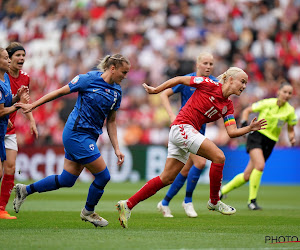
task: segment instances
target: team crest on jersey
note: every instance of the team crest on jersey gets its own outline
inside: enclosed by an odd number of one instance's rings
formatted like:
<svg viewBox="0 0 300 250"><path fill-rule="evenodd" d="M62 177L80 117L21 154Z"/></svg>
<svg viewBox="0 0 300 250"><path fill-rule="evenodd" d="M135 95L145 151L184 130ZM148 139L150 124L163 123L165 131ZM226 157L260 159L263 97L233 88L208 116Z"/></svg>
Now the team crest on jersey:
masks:
<svg viewBox="0 0 300 250"><path fill-rule="evenodd" d="M223 115L226 114L227 110L227 106L224 106L222 110L222 113Z"/></svg>
<svg viewBox="0 0 300 250"><path fill-rule="evenodd" d="M94 144L90 144L89 147L93 152L95 147Z"/></svg>
<svg viewBox="0 0 300 250"><path fill-rule="evenodd" d="M198 84L202 82L203 82L203 77L195 77L194 79L194 83Z"/></svg>
<svg viewBox="0 0 300 250"><path fill-rule="evenodd" d="M110 89L105 89L106 94L107 93L110 93Z"/></svg>
<svg viewBox="0 0 300 250"><path fill-rule="evenodd" d="M79 75L78 75L72 79L71 82L72 84L76 84L77 83L79 79Z"/></svg>

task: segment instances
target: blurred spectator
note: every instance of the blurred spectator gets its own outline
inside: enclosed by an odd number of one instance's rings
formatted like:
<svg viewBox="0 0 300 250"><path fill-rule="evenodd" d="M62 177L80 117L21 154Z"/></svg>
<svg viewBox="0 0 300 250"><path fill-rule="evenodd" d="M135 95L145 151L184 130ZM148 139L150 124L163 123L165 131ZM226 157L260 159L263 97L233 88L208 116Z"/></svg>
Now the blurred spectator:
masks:
<svg viewBox="0 0 300 250"><path fill-rule="evenodd" d="M152 82L157 85L177 75L183 75L194 70L193 62L198 54L204 50L215 54L215 70L214 75L218 75L230 66L236 66L245 70L249 76L248 86L242 98L233 98L237 120L241 110L257 100L275 96L277 88L282 81L291 81L296 93L291 101L300 116L300 21L300 0L277 0L273 1L259 0L190 0L186 1L172 0L167 1L153 0L144 1L130 0L45 0L41 1L27 0L14 0L12 1L0 1L0 45L5 48L11 41L20 41L24 46L28 54L24 70L30 73L31 81L31 99L35 100L54 89L67 84L72 76L93 69L100 59L106 54L122 53L130 59L132 66L123 89L124 93L119 118L123 125L120 129L120 141L127 145L142 144L163 144L167 142L168 132L168 121L158 100L149 98L141 86L142 82ZM32 140L22 116L17 116L16 125L21 127L20 144L61 144L60 140L63 126L76 97L71 95L62 100L59 99L34 111L34 115L41 136L38 141ZM238 146L244 143L242 139L230 140L223 135L224 125L219 122L208 126L211 137L220 145ZM296 127L297 145L300 145L300 125ZM278 145L288 146L285 133Z"/></svg>

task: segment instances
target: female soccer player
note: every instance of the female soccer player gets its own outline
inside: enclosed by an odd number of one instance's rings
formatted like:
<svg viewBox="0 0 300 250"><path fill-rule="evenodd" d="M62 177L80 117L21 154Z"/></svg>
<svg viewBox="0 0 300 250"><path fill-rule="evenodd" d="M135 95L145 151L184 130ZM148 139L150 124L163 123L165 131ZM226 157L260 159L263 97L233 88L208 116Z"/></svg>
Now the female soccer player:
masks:
<svg viewBox="0 0 300 250"><path fill-rule="evenodd" d="M159 202L157 206L158 210L162 213L164 217L173 217L173 216L169 207L169 203L182 187L187 179L186 194L184 200L182 203L182 205L188 217L196 217L198 216L194 208L192 201L192 197L194 189L195 189L203 169L204 169L206 163L206 159L200 156L194 154L190 154L188 161L177 176L172 184L163 200ZM181 97L182 108L194 92L196 88L180 84L172 88L169 88L163 91L160 96L163 104L172 122L176 119L176 115L174 113L169 101L169 97L176 93L180 93ZM207 52L203 52L198 55L197 59L196 68L196 72L186 75L189 76L201 76L208 77L214 81L218 83L218 79L211 75L213 69L214 59L212 54ZM206 124L203 124L199 132L204 135L205 135Z"/></svg>
<svg viewBox="0 0 300 250"><path fill-rule="evenodd" d="M108 225L108 221L98 215L94 210L104 191L104 188L110 179L110 174L96 144L97 139L101 133L105 118L107 123L107 130L120 167L124 161L124 154L120 151L117 137L116 116L116 111L120 107L122 92L120 85L122 81L126 76L130 68L130 62L123 56L119 54L111 56L106 56L97 67L102 71L91 71L86 74L77 75L73 80L63 87L47 94L31 104L24 105L20 104L15 106L23 108L24 112L29 112L41 105L57 98L78 91L78 98L74 108L67 120L63 133L63 141L65 153L64 171L59 175L52 175L45 178L30 185L16 184L15 189L14 209L18 213L21 205L25 201L26 197L36 192L45 192L54 190L64 187L72 187L85 166L95 177L94 181L90 186L85 206L82 210L80 216L82 220L90 222L96 226L104 227Z"/></svg>
<svg viewBox="0 0 300 250"><path fill-rule="evenodd" d="M5 211L12 190L14 185L15 166L18 148L17 142L16 131L14 124L16 116L16 112L10 113L9 119L12 126L8 127L6 132L5 139L6 159L3 163L4 174L1 185L0 202L0 219L1 217L1 211ZM10 85L13 96L16 94L18 89L22 86L29 86L30 79L28 74L22 70L23 65L25 61L26 52L24 48L21 43L16 42L12 42L6 49L11 60L10 68L9 69L8 74L10 81ZM30 125L31 133L35 134L36 138L38 137L38 133L35 121L31 112L25 115L30 121ZM4 218L10 218L6 213Z"/></svg>
<svg viewBox="0 0 300 250"><path fill-rule="evenodd" d="M248 135L246 148L248 153L249 153L250 159L244 172L237 175L227 184L222 187L221 192L221 198L232 190L241 186L250 180L249 187L248 208L251 210L260 210L261 208L256 201L261 179L266 162L272 152L275 145L278 140L281 131L284 124L288 123L288 136L292 147L295 143L295 136L294 127L297 123L297 118L294 109L288 102L291 97L293 92L293 88L289 82L283 82L278 91L278 97L276 98L265 99L255 103L245 109L242 114L242 126L246 126L248 121L249 114L253 112L259 112L258 119L263 118L267 120L268 124L265 130L261 130Z"/></svg>
<svg viewBox="0 0 300 250"><path fill-rule="evenodd" d="M11 105L17 101L25 102L29 102L28 88L24 86L16 90L16 94L13 98L12 94L9 77L6 72L10 70L9 69L11 61L8 53L4 48L0 48L0 157L1 159L0 168L2 172L2 162L6 160L5 142L4 143L9 117L9 115L17 110L17 108ZM0 197L0 219L16 219L16 217L9 214L5 211L6 207L10 194L7 189L11 190L12 186L10 189L11 183L11 178L13 180L10 175L7 175L5 166L4 168L5 170L2 181Z"/></svg>
<svg viewBox="0 0 300 250"><path fill-rule="evenodd" d="M220 189L225 158L224 153L211 141L198 132L204 123L211 122L223 117L228 135L232 138L240 136L250 132L261 129L267 124L264 119L257 121L255 117L251 122L249 126L237 129L235 120L233 115L234 111L232 101L227 98L234 94L239 96L246 87L248 76L241 68L232 67L218 77L220 83L212 81L211 79L204 77L185 76L172 78L155 88L144 83L143 85L146 91L150 94L156 94L166 89L181 84L197 88L194 93L183 108L180 111L172 125L169 135L168 154L164 170L161 175L150 180L135 194L127 200L122 200L117 203L117 208L119 212L119 219L121 224L124 228L128 228L128 220L130 216L132 208L142 201L153 195L162 188L172 183L187 161L190 153L196 154L212 161L210 172L210 198L207 204L208 210L214 210L227 215L234 214L236 209L220 201L218 193Z"/></svg>

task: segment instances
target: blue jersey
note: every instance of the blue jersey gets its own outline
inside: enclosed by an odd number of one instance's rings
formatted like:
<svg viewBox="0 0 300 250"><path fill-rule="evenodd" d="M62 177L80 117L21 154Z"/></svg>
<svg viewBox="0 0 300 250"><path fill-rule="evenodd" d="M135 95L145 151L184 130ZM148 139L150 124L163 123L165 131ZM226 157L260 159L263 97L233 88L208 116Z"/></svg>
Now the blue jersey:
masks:
<svg viewBox="0 0 300 250"><path fill-rule="evenodd" d="M172 92L176 93L180 93L181 95L181 108L185 105L188 100L192 95L196 89L196 88L184 85L185 84L179 84L171 89L174 91ZM200 133L204 135L205 133L206 124L203 124L201 128ZM218 82L218 79L211 75L210 74L209 78L216 82ZM187 74L186 76L196 76L196 72L192 72L194 73Z"/></svg>
<svg viewBox="0 0 300 250"><path fill-rule="evenodd" d="M109 84L103 80L101 76L103 72L95 71L91 71L86 74L77 75L68 85L69 85L71 92L78 92L78 97L77 101L73 110L70 114L67 121L66 126L70 129L77 131L81 131L90 132L98 135L102 134L102 129L104 122L106 118L112 110L116 110L120 107L122 92L120 85L116 84Z"/></svg>
<svg viewBox="0 0 300 250"><path fill-rule="evenodd" d="M4 104L4 107L10 107L12 104L12 94L11 90L9 77L7 73L5 73L4 76L4 83L1 79L0 82L0 104ZM0 118L0 136L1 140L3 139L6 133L8 123L9 115L7 115L5 116Z"/></svg>

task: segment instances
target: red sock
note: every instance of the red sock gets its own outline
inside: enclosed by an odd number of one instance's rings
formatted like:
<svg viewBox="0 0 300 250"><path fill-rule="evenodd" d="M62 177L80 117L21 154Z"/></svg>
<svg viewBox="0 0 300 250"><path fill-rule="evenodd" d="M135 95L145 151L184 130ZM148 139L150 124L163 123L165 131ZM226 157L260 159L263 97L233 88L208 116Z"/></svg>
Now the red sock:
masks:
<svg viewBox="0 0 300 250"><path fill-rule="evenodd" d="M224 164L216 163L211 163L210 174L209 172L210 182L210 199L212 204L216 205L219 200L219 191L221 186L223 173L222 175Z"/></svg>
<svg viewBox="0 0 300 250"><path fill-rule="evenodd" d="M139 202L144 200L150 197L156 193L158 191L165 186L162 182L159 176L156 177L150 180L136 193L131 197L128 199L127 204L129 209L131 209L139 203Z"/></svg>
<svg viewBox="0 0 300 250"><path fill-rule="evenodd" d="M4 211L9 200L11 193L12 190L14 186L14 175L10 175L4 174L3 178L2 179L1 189L0 198L0 210L2 210Z"/></svg>

